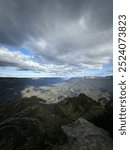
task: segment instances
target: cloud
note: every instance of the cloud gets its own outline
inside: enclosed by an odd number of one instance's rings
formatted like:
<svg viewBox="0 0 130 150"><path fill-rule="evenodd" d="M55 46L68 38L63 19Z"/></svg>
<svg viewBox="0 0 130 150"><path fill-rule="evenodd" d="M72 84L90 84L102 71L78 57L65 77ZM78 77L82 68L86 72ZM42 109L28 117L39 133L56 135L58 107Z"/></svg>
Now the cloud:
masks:
<svg viewBox="0 0 130 150"><path fill-rule="evenodd" d="M27 70L35 70L37 71L44 70L44 67L38 63L34 61L33 60L32 58L28 56L23 54L20 52L11 51L6 48L0 48L0 62L1 66L11 66Z"/></svg>
<svg viewBox="0 0 130 150"><path fill-rule="evenodd" d="M5 66L16 67L19 71L19 69L24 70L31 70L35 71L39 72L37 71L51 72L51 70L55 71L55 69L58 69L58 66L55 66L51 64L50 65L44 64L46 65L42 65L35 61L34 58L24 54L20 52L12 51L11 51L6 48L0 48L0 64L1 66Z"/></svg>
<svg viewBox="0 0 130 150"><path fill-rule="evenodd" d="M91 65L85 65L87 66L82 65L80 69L76 66L62 65L46 64L42 64L42 66L39 62L38 64L37 58L36 60L34 57L26 55L20 52L14 51L10 51L9 49L5 48L0 48L0 65L4 67L5 66L11 67L15 67L18 70L31 70L37 72L43 72L53 74L58 76L59 72L63 72L59 74L62 75L64 75L66 73L73 72L77 72L81 70L81 69L83 70L85 68L89 69L93 69ZM98 67L100 66L96 65L98 66L94 66L94 68Z"/></svg>
<svg viewBox="0 0 130 150"><path fill-rule="evenodd" d="M7 45L15 47L23 47L31 51L35 59L35 63L29 58L25 58L33 62L23 61L23 65L17 63L17 67L27 69L39 70L46 71L50 70L50 72L59 74L64 72L67 73L77 72L81 71L85 69L101 69L103 64L107 64L112 58L112 16L113 10L112 5L113 1L99 0L53 0L55 1L47 0L27 0L29 1L23 0L0 0L0 43L4 45ZM17 61L8 63L3 60L4 63L1 62L1 65L10 65L15 66ZM45 69L45 63L49 69Z"/></svg>

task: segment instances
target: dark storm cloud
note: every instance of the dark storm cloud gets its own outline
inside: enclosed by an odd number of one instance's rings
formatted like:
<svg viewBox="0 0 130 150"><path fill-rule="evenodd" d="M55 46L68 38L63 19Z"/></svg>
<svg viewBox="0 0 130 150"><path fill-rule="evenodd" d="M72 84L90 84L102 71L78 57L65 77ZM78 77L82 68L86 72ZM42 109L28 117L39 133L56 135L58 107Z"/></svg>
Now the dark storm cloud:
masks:
<svg viewBox="0 0 130 150"><path fill-rule="evenodd" d="M42 58L36 60L43 64L44 62L55 65L67 65L71 68L70 71L83 69L88 68L92 69L97 66L100 68L104 63L108 63L112 56L112 15L113 11L112 4L112 0L49 0L0 0L0 43L4 45L8 45L14 47L23 47L28 49L33 52L34 56Z"/></svg>

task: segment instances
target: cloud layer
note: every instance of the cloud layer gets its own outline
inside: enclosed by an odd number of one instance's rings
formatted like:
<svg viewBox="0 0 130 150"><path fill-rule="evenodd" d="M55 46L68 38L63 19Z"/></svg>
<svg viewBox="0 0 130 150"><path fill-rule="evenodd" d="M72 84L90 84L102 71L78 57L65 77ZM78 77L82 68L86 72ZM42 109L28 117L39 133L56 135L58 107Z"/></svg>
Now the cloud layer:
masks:
<svg viewBox="0 0 130 150"><path fill-rule="evenodd" d="M18 52L13 52L8 49L2 48L0 50L1 51L0 58L0 66L14 66L21 69L25 69L36 70L45 72L49 72L58 74L63 73L78 72L82 70L93 69L101 69L103 64L107 64L112 58L112 15L113 11L112 4L112 0L70 0L27 0L0 0L0 44L5 45L11 46L17 48L21 48L23 47L31 51L33 55L33 59ZM11 58L14 54L18 55L16 59ZM6 55L6 57L2 56Z"/></svg>
<svg viewBox="0 0 130 150"><path fill-rule="evenodd" d="M34 57L28 56L20 52L15 51L11 51L6 48L0 48L0 65L4 67L4 66L15 67L18 71L19 69L22 70L32 70L36 72L40 72L40 71L52 74L55 72L56 74L56 72L60 72L61 69L63 69L63 73L68 73L69 70L73 71L67 66L60 65L46 64L41 64L36 61Z"/></svg>

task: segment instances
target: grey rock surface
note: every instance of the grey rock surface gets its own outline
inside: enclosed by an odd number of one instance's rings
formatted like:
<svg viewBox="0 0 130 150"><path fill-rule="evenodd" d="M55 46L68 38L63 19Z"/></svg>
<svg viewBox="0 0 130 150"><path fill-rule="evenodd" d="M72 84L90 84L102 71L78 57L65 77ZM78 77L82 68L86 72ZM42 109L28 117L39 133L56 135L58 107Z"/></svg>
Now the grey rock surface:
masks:
<svg viewBox="0 0 130 150"><path fill-rule="evenodd" d="M97 127L93 124L86 120L82 118L79 118L79 119L72 123L68 125L64 126L62 126L62 128L67 136L68 138L68 143L60 147L59 146L54 148L54 149L61 150L112 150L113 148L113 144L112 140L109 135L109 133L102 129Z"/></svg>

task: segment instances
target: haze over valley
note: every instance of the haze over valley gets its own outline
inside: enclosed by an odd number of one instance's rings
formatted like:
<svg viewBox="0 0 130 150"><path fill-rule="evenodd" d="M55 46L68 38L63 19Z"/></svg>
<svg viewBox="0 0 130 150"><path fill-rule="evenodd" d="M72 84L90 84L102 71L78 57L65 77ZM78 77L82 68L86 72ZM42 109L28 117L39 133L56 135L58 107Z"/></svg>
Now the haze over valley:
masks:
<svg viewBox="0 0 130 150"><path fill-rule="evenodd" d="M45 100L46 100L46 103L56 103L60 101L65 99L66 97L70 97L77 96L81 93L83 93L88 96L92 98L97 101L104 101L104 102L111 99L112 95L112 77L78 77L76 78L72 78L61 83L54 84L51 86L38 86L40 87L30 86L26 87L25 89L21 91L22 97L27 97L36 96Z"/></svg>
<svg viewBox="0 0 130 150"><path fill-rule="evenodd" d="M21 78L1 78L0 81L0 100L2 101L6 100L4 101L10 100L8 101L14 100L17 98L31 97L34 96L42 99L46 101L46 103L56 103L63 100L67 97L70 97L77 96L81 93L83 93L88 96L92 98L96 101L99 101L103 103L110 100L112 96L112 85L113 87L112 80L113 80L112 76L107 76L109 77L77 77L68 79L64 78Z"/></svg>

